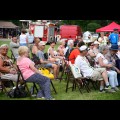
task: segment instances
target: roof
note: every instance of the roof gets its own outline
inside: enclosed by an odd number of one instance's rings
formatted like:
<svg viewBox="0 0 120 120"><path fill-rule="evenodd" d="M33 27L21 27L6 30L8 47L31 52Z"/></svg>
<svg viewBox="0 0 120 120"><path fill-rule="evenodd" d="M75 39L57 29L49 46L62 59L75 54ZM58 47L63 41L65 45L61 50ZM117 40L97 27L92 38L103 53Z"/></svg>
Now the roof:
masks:
<svg viewBox="0 0 120 120"><path fill-rule="evenodd" d="M1 21L0 22L0 28L17 28L19 26L17 26L11 22Z"/></svg>
<svg viewBox="0 0 120 120"><path fill-rule="evenodd" d="M104 27L97 29L96 32L112 32L114 28L117 28L120 32L120 25L114 22L112 22L112 23Z"/></svg>

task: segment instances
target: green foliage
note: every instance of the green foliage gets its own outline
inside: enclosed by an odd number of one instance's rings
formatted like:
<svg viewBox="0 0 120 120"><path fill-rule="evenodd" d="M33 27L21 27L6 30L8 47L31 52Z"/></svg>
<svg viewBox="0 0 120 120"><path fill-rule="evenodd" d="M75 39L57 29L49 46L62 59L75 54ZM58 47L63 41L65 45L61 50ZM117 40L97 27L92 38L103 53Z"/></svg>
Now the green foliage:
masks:
<svg viewBox="0 0 120 120"><path fill-rule="evenodd" d="M87 26L87 30L93 32L95 32L97 28L100 28L101 27L100 24L94 23L89 23Z"/></svg>

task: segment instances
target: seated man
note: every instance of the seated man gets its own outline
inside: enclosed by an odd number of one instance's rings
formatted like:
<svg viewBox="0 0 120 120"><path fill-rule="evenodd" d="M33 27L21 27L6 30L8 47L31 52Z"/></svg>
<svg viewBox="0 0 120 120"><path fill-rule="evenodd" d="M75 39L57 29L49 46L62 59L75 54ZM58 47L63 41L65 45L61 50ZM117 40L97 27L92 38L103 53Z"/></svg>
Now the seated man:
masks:
<svg viewBox="0 0 120 120"><path fill-rule="evenodd" d="M8 50L8 45L6 44L4 44L0 46L0 73L1 79L5 79L15 81L16 82L18 77L16 68L15 67L12 63L12 60L7 56Z"/></svg>
<svg viewBox="0 0 120 120"><path fill-rule="evenodd" d="M80 47L80 56L79 54L75 60L75 65L77 65L80 69L83 74L84 77L88 77L87 76L91 78L93 81L100 80L100 92L103 92L104 90L104 81L105 83L105 89L111 89L111 88L109 84L108 79L107 72L105 68L93 68L88 61L85 56L87 55L88 51L87 52L87 47L84 45ZM110 91L111 92L113 90L110 90Z"/></svg>
<svg viewBox="0 0 120 120"><path fill-rule="evenodd" d="M13 35L12 40L10 43L10 49L12 50L13 54L17 60L18 57L18 49L20 45L19 46L19 42L17 42L17 37L14 36Z"/></svg>
<svg viewBox="0 0 120 120"><path fill-rule="evenodd" d="M74 63L74 62L77 56L81 54L80 53L79 46L80 48L83 44L84 45L86 44L82 41L81 41L75 46L77 47L73 50L71 52L69 56L69 62L70 60L73 65Z"/></svg>
<svg viewBox="0 0 120 120"><path fill-rule="evenodd" d="M49 60L45 59L44 54L44 52L43 52L45 48L45 43L42 41L40 41L39 45L38 43L38 48L39 50L36 55L39 57L40 61L40 63L41 63L45 66L43 67L53 68L53 72L55 80L57 77L58 79L59 69L59 65L55 64L56 60L55 62L55 59L51 58L47 59Z"/></svg>

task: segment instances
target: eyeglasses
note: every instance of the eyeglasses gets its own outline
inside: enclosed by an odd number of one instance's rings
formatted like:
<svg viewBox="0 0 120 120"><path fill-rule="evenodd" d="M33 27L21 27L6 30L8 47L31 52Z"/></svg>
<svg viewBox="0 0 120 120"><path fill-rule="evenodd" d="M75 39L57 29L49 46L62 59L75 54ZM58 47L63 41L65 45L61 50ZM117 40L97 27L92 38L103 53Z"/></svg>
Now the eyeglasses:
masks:
<svg viewBox="0 0 120 120"><path fill-rule="evenodd" d="M4 48L1 50L5 51L8 51L8 48Z"/></svg>
<svg viewBox="0 0 120 120"><path fill-rule="evenodd" d="M93 44L90 46L95 46Z"/></svg>

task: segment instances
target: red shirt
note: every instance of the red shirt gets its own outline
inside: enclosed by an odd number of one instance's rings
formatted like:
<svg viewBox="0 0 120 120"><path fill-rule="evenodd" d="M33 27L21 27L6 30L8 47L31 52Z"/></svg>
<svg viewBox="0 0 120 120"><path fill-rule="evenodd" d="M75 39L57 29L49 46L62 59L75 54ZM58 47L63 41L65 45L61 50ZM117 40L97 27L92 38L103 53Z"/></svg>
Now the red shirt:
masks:
<svg viewBox="0 0 120 120"><path fill-rule="evenodd" d="M75 61L75 60L78 55L80 55L80 50L77 48L75 49L70 53L69 58L69 62L70 60L73 65Z"/></svg>

